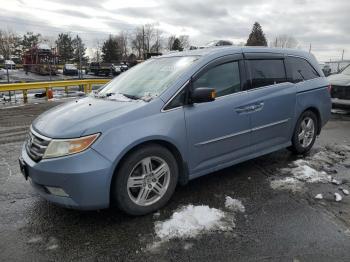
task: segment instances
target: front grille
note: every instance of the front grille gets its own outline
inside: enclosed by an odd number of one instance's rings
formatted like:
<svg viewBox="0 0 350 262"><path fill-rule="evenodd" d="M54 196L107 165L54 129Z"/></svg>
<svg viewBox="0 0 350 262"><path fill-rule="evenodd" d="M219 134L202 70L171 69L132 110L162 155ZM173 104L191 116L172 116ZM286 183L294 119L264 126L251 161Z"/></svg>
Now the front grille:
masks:
<svg viewBox="0 0 350 262"><path fill-rule="evenodd" d="M31 129L30 134L29 132L28 138L26 142L26 150L31 159L37 162L41 160L44 154L46 149L50 142L50 139L43 136L37 133Z"/></svg>
<svg viewBox="0 0 350 262"><path fill-rule="evenodd" d="M331 96L332 98L345 99L350 99L350 86L344 86L332 85L331 92Z"/></svg>

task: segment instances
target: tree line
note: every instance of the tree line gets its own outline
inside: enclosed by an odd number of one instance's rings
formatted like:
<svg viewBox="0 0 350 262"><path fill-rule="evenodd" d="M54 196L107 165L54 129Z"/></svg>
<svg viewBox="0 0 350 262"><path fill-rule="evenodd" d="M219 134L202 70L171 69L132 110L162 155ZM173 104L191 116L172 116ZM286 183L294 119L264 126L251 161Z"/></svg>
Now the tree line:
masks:
<svg viewBox="0 0 350 262"><path fill-rule="evenodd" d="M85 63L89 61L106 62L110 63L124 61L132 61L140 59L146 59L150 56L159 54L165 51L182 51L190 48L190 40L188 35L167 35L154 24L146 24L135 28L132 32L125 32L123 31L116 35L110 34L101 44L100 40L95 41L93 56L90 59L86 54L86 46L82 39L77 35L73 35L68 32L58 34L56 39L32 32L28 32L22 35L19 35L9 30L0 30L0 54L6 59L10 59L15 56L21 58L25 51L41 43L46 43L51 48L56 50L62 63L73 62L77 63L81 61ZM244 45L251 46L267 46L268 42L260 24L255 22L247 41ZM268 44L273 47L292 48L298 47L298 41L293 37L286 35L280 35Z"/></svg>

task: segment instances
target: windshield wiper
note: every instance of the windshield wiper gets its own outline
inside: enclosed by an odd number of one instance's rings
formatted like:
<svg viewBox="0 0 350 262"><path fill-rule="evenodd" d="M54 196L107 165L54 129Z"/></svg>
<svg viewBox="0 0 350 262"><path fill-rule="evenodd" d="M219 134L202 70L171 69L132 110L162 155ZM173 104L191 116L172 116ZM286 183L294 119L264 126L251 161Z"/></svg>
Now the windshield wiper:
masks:
<svg viewBox="0 0 350 262"><path fill-rule="evenodd" d="M120 93L122 95L130 99L135 100L139 100L142 99L137 96L128 94Z"/></svg>

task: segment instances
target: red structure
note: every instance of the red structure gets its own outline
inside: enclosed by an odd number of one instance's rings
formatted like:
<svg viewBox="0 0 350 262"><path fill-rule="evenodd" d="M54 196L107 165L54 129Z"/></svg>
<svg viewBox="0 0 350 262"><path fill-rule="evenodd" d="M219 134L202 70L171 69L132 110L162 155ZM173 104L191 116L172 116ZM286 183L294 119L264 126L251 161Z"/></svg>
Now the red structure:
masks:
<svg viewBox="0 0 350 262"><path fill-rule="evenodd" d="M54 50L50 49L47 45L43 44L38 45L33 47L27 51L25 53L23 57L23 67L26 72L30 72L39 74L44 75L57 75L57 68L56 63L58 60L58 56Z"/></svg>

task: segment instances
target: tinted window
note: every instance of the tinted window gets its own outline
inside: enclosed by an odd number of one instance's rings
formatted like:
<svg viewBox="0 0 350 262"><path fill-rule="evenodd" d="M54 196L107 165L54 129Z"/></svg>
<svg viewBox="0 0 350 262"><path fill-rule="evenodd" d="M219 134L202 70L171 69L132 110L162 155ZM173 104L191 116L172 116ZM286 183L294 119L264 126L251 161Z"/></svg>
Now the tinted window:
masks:
<svg viewBox="0 0 350 262"><path fill-rule="evenodd" d="M237 61L235 62L231 62L219 65L212 68L207 71L203 74L196 80L193 83L193 88L206 87L210 88L214 88L218 97L226 95L237 92L241 90L240 85L240 81L239 66Z"/></svg>
<svg viewBox="0 0 350 262"><path fill-rule="evenodd" d="M317 71L309 64L309 62L304 59L295 57L289 57L288 59L290 67L292 82L295 83L306 80L313 79L319 77L319 75Z"/></svg>
<svg viewBox="0 0 350 262"><path fill-rule="evenodd" d="M275 84L283 82L286 82L286 76L283 59L277 59L275 60L247 60L248 66L250 72L252 88L256 88Z"/></svg>

